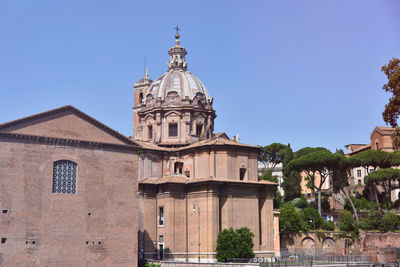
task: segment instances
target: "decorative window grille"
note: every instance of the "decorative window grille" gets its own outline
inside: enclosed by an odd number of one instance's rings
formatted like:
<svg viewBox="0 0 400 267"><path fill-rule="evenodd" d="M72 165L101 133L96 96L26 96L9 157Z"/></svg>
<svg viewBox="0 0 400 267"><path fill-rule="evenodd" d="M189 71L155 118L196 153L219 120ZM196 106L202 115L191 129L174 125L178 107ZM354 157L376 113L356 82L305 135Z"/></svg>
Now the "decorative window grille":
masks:
<svg viewBox="0 0 400 267"><path fill-rule="evenodd" d="M75 194L76 192L76 180L77 168L77 164L71 161L65 160L55 161L53 167L53 186L52 193Z"/></svg>
<svg viewBox="0 0 400 267"><path fill-rule="evenodd" d="M176 124L169 124L169 135L170 137L174 137L178 136L178 125Z"/></svg>

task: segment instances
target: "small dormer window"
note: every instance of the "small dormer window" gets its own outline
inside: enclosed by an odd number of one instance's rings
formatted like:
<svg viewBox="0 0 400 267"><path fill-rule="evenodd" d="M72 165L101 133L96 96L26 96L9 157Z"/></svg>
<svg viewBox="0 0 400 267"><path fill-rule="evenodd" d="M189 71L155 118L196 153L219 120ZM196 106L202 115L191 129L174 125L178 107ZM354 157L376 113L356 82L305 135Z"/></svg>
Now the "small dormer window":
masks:
<svg viewBox="0 0 400 267"><path fill-rule="evenodd" d="M176 123L173 123L169 124L169 136L172 137L177 137L178 135L178 125Z"/></svg>

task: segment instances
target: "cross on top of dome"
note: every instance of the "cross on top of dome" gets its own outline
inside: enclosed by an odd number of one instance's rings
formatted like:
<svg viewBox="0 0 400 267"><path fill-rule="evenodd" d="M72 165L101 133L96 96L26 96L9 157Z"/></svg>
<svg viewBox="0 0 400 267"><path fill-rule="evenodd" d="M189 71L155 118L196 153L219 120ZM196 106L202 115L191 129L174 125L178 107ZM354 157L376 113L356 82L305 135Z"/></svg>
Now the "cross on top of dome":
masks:
<svg viewBox="0 0 400 267"><path fill-rule="evenodd" d="M168 53L170 55L170 59L168 63L169 70L178 69L188 70L187 69L187 63L185 57L187 53L187 52L184 47L180 46L180 39L179 31L180 29L177 25L174 29L176 30L175 39L175 46L171 48L170 49Z"/></svg>

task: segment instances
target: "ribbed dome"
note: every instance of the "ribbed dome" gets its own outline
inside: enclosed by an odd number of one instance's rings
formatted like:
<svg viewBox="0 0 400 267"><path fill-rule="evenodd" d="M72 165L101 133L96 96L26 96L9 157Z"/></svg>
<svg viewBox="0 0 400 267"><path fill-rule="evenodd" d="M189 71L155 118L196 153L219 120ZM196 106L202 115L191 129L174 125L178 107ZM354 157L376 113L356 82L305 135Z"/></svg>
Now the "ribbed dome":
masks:
<svg viewBox="0 0 400 267"><path fill-rule="evenodd" d="M169 92L175 92L183 99L188 98L193 101L197 93L202 93L208 102L210 98L206 89L202 82L188 71L181 69L171 69L164 74L151 84L147 91L146 95L151 94L155 100L159 97L163 100L165 99Z"/></svg>

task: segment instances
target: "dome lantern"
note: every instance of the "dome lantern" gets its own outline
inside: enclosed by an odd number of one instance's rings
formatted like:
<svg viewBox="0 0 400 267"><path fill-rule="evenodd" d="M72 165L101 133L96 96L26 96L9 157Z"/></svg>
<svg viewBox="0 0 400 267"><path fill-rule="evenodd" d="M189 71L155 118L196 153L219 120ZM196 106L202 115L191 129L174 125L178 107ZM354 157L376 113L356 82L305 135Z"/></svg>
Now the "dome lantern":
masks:
<svg viewBox="0 0 400 267"><path fill-rule="evenodd" d="M176 29L175 40L175 46L171 48L170 49L168 53L170 55L170 59L168 63L169 70L180 69L187 70L187 63L185 57L187 53L187 52L184 47L180 47L180 39L179 30L180 30L178 26L176 26L175 31Z"/></svg>

